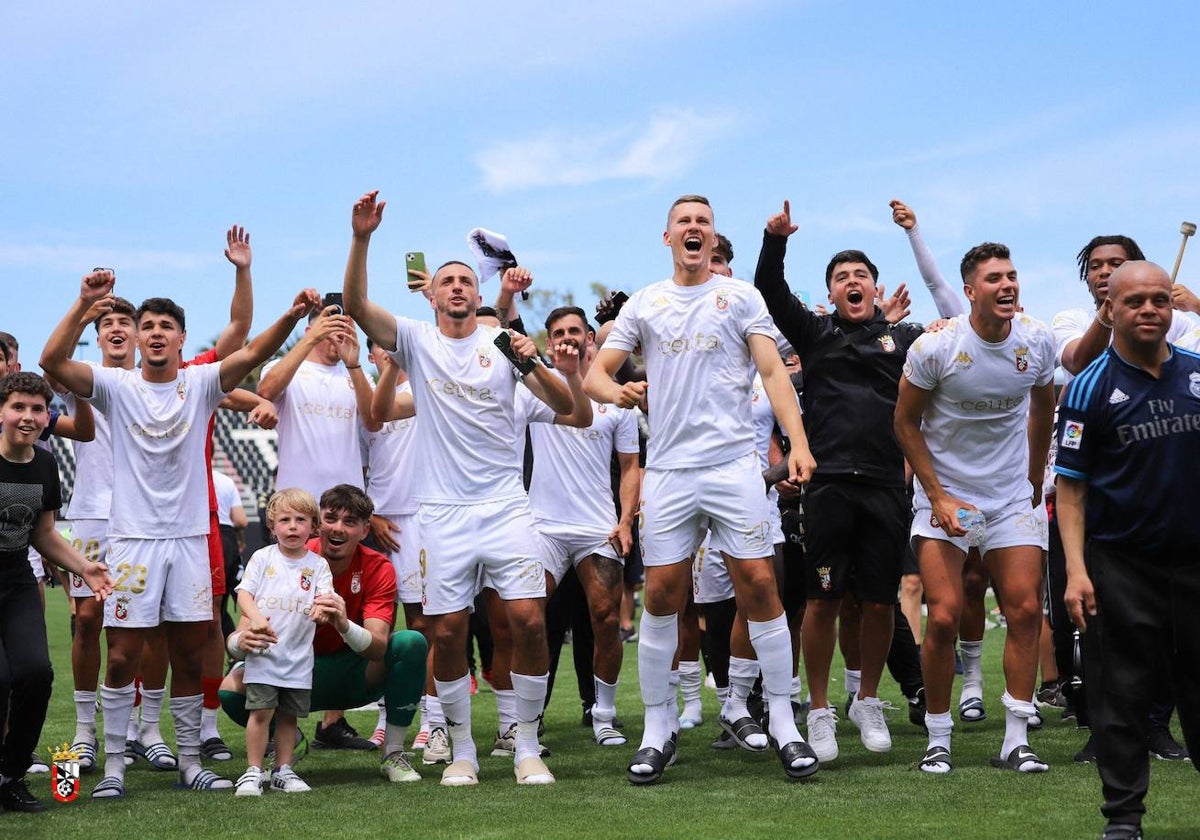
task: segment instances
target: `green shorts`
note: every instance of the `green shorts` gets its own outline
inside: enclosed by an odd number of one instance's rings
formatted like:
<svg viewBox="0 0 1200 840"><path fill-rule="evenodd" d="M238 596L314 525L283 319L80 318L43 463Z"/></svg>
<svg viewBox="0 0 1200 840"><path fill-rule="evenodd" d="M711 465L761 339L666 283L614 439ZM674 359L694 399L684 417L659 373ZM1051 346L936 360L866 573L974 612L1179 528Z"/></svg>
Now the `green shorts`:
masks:
<svg viewBox="0 0 1200 840"><path fill-rule="evenodd" d="M380 700L385 686L382 680L377 686L367 686L366 671L369 661L348 649L344 648L334 653L315 656L312 680L312 697L311 708L315 710L352 709Z"/></svg>

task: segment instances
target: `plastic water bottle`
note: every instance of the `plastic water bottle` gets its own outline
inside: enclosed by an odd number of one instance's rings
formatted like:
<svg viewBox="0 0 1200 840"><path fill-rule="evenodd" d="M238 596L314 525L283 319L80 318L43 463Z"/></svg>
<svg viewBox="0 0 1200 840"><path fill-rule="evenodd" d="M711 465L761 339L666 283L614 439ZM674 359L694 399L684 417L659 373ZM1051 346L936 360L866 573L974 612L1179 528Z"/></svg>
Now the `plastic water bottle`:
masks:
<svg viewBox="0 0 1200 840"><path fill-rule="evenodd" d="M965 538L968 545L974 547L982 545L986 538L987 530L987 522L985 514L978 510L970 510L961 507L957 512L957 516L960 526L966 530Z"/></svg>

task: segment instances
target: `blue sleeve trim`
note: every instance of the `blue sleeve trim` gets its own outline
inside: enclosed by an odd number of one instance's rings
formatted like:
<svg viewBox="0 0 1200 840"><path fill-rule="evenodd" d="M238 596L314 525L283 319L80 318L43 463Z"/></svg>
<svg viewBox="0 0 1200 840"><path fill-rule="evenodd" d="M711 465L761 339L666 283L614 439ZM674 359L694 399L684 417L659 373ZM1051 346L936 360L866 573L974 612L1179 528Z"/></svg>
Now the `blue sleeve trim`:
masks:
<svg viewBox="0 0 1200 840"><path fill-rule="evenodd" d="M1067 476L1067 477L1079 480L1085 480L1089 477L1087 473L1079 472L1079 471L1064 467L1056 463L1054 470L1056 474Z"/></svg>

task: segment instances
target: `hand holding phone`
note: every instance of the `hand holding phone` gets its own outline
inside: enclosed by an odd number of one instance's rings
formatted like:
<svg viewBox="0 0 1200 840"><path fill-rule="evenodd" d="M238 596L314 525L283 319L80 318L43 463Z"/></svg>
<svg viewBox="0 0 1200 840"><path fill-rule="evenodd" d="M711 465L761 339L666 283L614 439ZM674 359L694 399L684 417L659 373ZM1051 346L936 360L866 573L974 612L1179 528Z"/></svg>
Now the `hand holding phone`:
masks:
<svg viewBox="0 0 1200 840"><path fill-rule="evenodd" d="M512 338L508 330L503 330L494 338L494 343L513 366L524 376L532 372L535 368L537 363L533 358L523 359L512 349Z"/></svg>
<svg viewBox="0 0 1200 840"><path fill-rule="evenodd" d="M336 307L336 311L331 314L344 315L343 298L342 292L331 292L324 295L322 301L322 309L324 310L332 306Z"/></svg>
<svg viewBox="0 0 1200 840"><path fill-rule="evenodd" d="M431 279L427 271L425 257L422 252L409 252L405 254L406 276L406 282L410 292L416 292L423 291L430 283Z"/></svg>

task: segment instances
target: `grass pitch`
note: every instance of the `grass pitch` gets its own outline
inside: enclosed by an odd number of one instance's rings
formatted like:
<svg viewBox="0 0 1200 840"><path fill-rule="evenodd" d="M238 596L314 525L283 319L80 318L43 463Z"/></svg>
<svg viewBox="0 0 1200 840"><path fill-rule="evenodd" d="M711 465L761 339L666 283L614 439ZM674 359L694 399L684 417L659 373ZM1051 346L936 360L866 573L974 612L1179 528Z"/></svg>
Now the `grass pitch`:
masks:
<svg viewBox="0 0 1200 840"><path fill-rule="evenodd" d="M80 798L68 804L53 801L48 776L29 776L30 788L49 806L46 814L0 814L0 838L154 838L433 838L743 838L795 837L855 840L870 838L1093 838L1101 835L1100 787L1095 768L1071 763L1087 736L1049 710L1045 730L1031 735L1032 746L1053 766L1048 775L1024 776L988 767L988 757L998 751L1003 735L1000 662L1004 630L987 632L984 658L988 720L970 725L955 724L953 774L934 778L914 768L925 747L924 735L908 722L903 696L886 675L881 695L898 707L890 722L895 746L889 755L867 753L852 723L843 719L838 728L841 756L804 784L788 783L775 755L709 749L718 731L716 695L704 689L704 725L681 734L680 759L659 785L636 789L625 781L625 769L640 736L640 704L636 684L636 645L627 645L618 705L632 743L624 748L595 747L590 728L581 727L570 656L564 654L543 741L554 753L547 761L559 781L551 787L518 788L510 760L488 757L496 721L494 700L484 684L474 700L474 730L482 758L478 788L441 788L439 768L422 768L423 782L393 786L377 774L378 754L312 750L296 769L314 790L301 796L269 792L257 799L236 799L231 792L207 793L174 790L175 774L151 771L143 761L128 769L125 800L92 802L88 795L99 774L85 775ZM1149 838L1200 839L1200 780L1191 765L1154 761L1145 829ZM74 730L67 607L61 589L48 592L50 639L57 677L49 717L41 738L44 747L71 741ZM245 769L242 730L223 718L219 728L236 755L233 761L207 765L233 779ZM364 735L374 728L373 714L351 713L350 720ZM172 742L170 715L163 711L163 734ZM318 716L301 724L310 738ZM830 696L844 695L835 683Z"/></svg>

